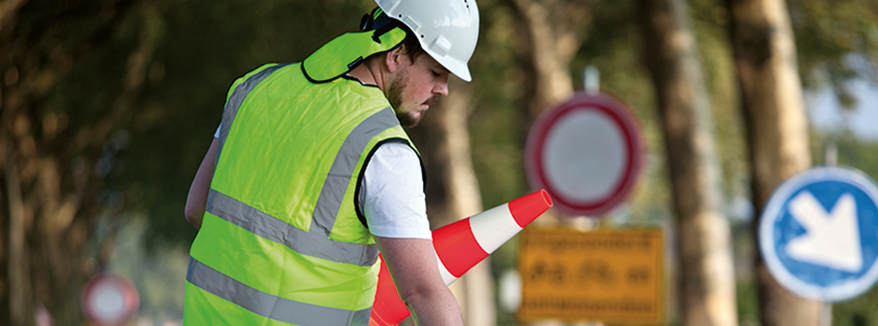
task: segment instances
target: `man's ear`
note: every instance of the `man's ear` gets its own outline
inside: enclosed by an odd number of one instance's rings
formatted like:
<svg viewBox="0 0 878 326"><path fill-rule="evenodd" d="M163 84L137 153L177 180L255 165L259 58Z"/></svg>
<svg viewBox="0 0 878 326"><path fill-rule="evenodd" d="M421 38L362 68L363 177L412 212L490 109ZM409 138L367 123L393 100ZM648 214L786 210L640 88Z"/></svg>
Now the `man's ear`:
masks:
<svg viewBox="0 0 878 326"><path fill-rule="evenodd" d="M395 72L401 66L403 58L403 54L402 50L405 45L400 45L400 46L388 52L385 57L385 63L388 69L391 73Z"/></svg>

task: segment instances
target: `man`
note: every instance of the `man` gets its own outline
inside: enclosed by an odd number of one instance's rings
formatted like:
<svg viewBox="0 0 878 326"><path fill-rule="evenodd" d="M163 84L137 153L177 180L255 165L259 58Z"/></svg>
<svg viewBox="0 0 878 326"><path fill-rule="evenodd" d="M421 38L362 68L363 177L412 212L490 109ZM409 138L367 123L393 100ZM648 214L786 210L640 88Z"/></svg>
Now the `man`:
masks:
<svg viewBox="0 0 878 326"><path fill-rule="evenodd" d="M191 248L186 288L185 325L367 325L376 287L379 249L400 293L417 324L424 325L463 325L457 303L439 275L425 208L422 163L400 123L415 126L438 97L447 95L447 80L451 73L469 82L468 61L474 49L478 32L478 11L474 0L431 2L415 0L377 0L378 8L361 22L362 32L344 34L326 44L300 63L264 65L240 78L230 88L220 127L192 183L186 206L186 219L200 230Z"/></svg>

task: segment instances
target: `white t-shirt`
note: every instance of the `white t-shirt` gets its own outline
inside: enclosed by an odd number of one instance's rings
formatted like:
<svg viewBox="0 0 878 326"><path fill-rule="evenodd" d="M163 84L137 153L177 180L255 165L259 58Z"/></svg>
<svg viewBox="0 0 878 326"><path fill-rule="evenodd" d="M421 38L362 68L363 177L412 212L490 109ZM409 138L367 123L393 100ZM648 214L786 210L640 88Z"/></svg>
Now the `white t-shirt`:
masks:
<svg viewBox="0 0 878 326"><path fill-rule="evenodd" d="M370 232L376 236L391 238L407 238L432 239L432 234L427 216L422 172L419 158L412 148L402 143L389 142L379 146L371 158L361 182L359 197L360 210L365 215ZM213 137L219 138L219 127Z"/></svg>

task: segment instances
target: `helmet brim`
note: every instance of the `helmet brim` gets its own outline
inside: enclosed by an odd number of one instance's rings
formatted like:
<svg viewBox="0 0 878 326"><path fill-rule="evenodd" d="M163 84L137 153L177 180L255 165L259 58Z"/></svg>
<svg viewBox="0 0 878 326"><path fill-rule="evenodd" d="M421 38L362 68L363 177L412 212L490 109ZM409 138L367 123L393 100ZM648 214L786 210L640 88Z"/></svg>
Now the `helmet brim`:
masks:
<svg viewBox="0 0 878 326"><path fill-rule="evenodd" d="M472 82L471 74L467 64L461 62L452 58L446 57L440 57L428 50L426 48L425 51L428 54L441 65L453 74L459 78L467 82Z"/></svg>

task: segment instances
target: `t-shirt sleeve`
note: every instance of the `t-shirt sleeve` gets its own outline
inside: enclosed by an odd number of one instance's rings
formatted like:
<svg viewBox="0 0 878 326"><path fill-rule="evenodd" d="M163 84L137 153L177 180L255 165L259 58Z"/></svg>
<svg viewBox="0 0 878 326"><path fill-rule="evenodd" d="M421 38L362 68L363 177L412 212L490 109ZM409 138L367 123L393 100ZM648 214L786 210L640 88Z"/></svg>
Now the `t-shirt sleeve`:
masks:
<svg viewBox="0 0 878 326"><path fill-rule="evenodd" d="M392 238L409 238L432 239L432 234L427 216L422 172L420 160L412 148L402 143L385 143L377 149L367 166L361 185L361 190L359 195L360 207L366 218L370 232L376 236Z"/></svg>
<svg viewBox="0 0 878 326"><path fill-rule="evenodd" d="M222 126L222 124L221 122L215 132L214 137L218 139L219 138L220 130Z"/></svg>

